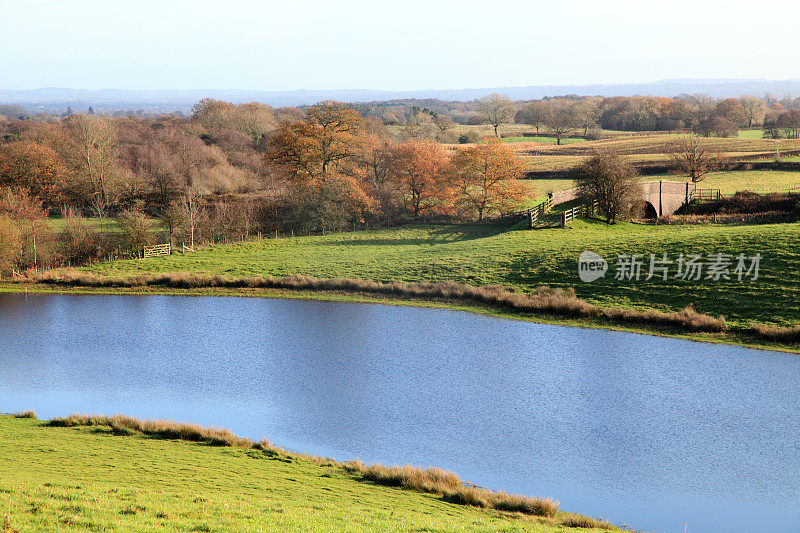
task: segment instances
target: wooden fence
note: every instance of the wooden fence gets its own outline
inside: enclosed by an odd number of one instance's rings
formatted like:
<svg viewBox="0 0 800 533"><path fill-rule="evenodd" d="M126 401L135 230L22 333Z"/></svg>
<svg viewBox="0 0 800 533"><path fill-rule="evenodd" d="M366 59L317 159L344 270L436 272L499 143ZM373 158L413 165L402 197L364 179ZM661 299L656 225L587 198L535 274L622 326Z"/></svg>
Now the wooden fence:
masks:
<svg viewBox="0 0 800 533"><path fill-rule="evenodd" d="M560 220L560 226L565 227L567 223L580 218L586 218L594 214L598 207L597 201L590 203L584 203L575 206L561 213Z"/></svg>
<svg viewBox="0 0 800 533"><path fill-rule="evenodd" d="M719 189L705 189L695 188L689 195L689 201L694 200L720 200L723 196Z"/></svg>
<svg viewBox="0 0 800 533"><path fill-rule="evenodd" d="M144 247L143 256L144 258L153 257L159 256L170 255L171 251L171 246L169 243L157 245Z"/></svg>
<svg viewBox="0 0 800 533"><path fill-rule="evenodd" d="M532 228L541 221L546 213L552 206L552 198L550 195L545 201L531 209L528 212L529 225Z"/></svg>

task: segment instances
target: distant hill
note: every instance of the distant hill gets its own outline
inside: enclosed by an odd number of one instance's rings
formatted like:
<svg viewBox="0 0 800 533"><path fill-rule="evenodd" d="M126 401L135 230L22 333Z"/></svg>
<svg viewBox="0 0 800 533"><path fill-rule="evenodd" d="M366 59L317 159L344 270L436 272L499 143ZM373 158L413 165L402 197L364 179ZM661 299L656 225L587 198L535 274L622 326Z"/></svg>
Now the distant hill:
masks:
<svg viewBox="0 0 800 533"><path fill-rule="evenodd" d="M364 102L403 99L437 99L449 101L470 101L494 92L505 94L515 100L526 100L552 96L572 94L583 96L593 95L612 96L650 95L670 97L685 94L703 93L718 98L732 97L747 94L759 96L769 93L778 97L789 94L800 94L800 80L716 79L672 79L646 83L509 87L465 89L394 91L361 89L280 91L203 89L181 90L132 90L110 89L91 90L58 88L44 88L29 90L0 90L0 104L19 104L33 112L64 112L68 106L77 111L87 109L90 105L98 112L141 110L148 113L177 111L188 112L193 104L203 98L214 98L238 103L255 101L277 106L309 105L327 99L351 102Z"/></svg>

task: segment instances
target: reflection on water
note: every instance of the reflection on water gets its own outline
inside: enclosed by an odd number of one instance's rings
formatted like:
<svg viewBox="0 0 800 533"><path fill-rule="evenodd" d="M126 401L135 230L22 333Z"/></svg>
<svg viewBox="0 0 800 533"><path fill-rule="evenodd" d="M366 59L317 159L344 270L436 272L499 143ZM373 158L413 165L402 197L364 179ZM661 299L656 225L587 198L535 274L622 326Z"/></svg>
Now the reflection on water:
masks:
<svg viewBox="0 0 800 533"><path fill-rule="evenodd" d="M564 508L654 531L797 531L800 525L800 358L790 355L622 333L532 324L443 310L306 301L211 297L30 295L0 294L0 412L31 408L47 418L77 411L168 418L226 427L255 439L265 437L287 448L344 459L443 466L473 482L497 489L558 498Z"/></svg>

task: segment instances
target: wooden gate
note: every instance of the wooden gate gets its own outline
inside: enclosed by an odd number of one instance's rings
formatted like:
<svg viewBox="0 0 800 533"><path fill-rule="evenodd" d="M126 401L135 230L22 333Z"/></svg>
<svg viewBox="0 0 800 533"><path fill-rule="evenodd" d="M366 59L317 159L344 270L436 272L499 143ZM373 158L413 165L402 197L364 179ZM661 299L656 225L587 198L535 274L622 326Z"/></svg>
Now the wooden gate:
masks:
<svg viewBox="0 0 800 533"><path fill-rule="evenodd" d="M157 245L144 247L143 257L146 258L159 256L170 255L171 251L171 246L169 243Z"/></svg>

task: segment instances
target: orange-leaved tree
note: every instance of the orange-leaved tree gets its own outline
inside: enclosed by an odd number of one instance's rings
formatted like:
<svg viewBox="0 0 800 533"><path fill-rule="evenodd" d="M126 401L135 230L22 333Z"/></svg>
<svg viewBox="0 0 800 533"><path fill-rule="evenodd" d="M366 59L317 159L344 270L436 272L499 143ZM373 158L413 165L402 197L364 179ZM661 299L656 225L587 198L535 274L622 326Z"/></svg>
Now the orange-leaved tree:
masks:
<svg viewBox="0 0 800 533"><path fill-rule="evenodd" d="M23 189L47 204L51 206L56 205L61 201L67 169L58 155L52 148L27 140L0 145L0 185L8 186L17 190Z"/></svg>
<svg viewBox="0 0 800 533"><path fill-rule="evenodd" d="M425 139L413 138L393 147L389 169L390 176L398 190L406 212L416 218L430 214L447 214L453 212L453 202L457 189L453 174L450 156L439 143Z"/></svg>
<svg viewBox="0 0 800 533"><path fill-rule="evenodd" d="M491 213L500 213L512 211L519 208L526 200L526 190L518 180L524 176L525 166L521 158L499 139L490 139L480 144L459 150L453 159L453 164L458 181L459 191L457 205L477 213L479 221Z"/></svg>
<svg viewBox="0 0 800 533"><path fill-rule="evenodd" d="M349 105L331 101L325 101L308 108L305 119L293 122L284 121L277 128L270 139L267 159L286 173L289 178L313 186L325 181L331 171L340 172L343 165L357 153L361 140L359 134L362 123L362 117Z"/></svg>

